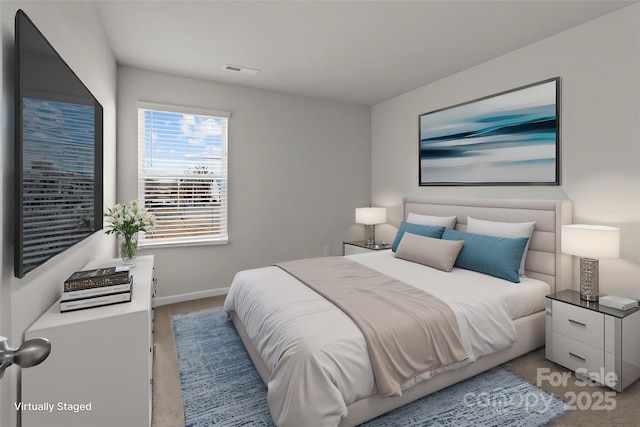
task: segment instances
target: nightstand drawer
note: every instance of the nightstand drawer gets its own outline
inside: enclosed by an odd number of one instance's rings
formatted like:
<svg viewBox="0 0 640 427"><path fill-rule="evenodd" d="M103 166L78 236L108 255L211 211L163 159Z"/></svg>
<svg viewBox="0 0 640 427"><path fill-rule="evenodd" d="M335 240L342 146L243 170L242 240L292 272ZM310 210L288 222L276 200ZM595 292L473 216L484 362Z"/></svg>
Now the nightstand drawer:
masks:
<svg viewBox="0 0 640 427"><path fill-rule="evenodd" d="M600 349L604 349L604 314L560 302L553 301L552 327L553 331Z"/></svg>
<svg viewBox="0 0 640 427"><path fill-rule="evenodd" d="M553 336L553 343L554 361L559 364L574 371L581 368L586 369L588 373L598 373L605 366L604 361L604 350L591 346L582 342L577 341L554 331Z"/></svg>
<svg viewBox="0 0 640 427"><path fill-rule="evenodd" d="M343 251L345 256L346 255L352 255L357 254L368 253L373 252L369 249L363 248L361 247L348 244L344 244Z"/></svg>

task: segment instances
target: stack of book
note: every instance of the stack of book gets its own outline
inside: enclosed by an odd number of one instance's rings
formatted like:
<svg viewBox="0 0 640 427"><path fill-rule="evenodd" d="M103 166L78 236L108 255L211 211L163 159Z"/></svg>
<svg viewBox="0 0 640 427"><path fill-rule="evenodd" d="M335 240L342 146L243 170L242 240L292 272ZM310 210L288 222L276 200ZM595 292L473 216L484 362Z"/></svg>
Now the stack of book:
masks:
<svg viewBox="0 0 640 427"><path fill-rule="evenodd" d="M64 287L62 297L60 301L60 311L65 312L120 303L131 301L133 278L130 274L129 270L118 267L106 267L97 269L80 271L73 273L64 283Z"/></svg>

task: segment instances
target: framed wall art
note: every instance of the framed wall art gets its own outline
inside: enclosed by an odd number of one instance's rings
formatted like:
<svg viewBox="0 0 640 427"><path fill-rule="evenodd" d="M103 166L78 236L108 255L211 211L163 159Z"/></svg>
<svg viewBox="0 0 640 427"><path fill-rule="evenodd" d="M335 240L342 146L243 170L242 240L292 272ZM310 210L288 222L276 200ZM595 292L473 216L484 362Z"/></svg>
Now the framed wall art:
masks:
<svg viewBox="0 0 640 427"><path fill-rule="evenodd" d="M454 106L419 115L419 182L420 186L441 185L559 185L560 78L556 77Z"/></svg>

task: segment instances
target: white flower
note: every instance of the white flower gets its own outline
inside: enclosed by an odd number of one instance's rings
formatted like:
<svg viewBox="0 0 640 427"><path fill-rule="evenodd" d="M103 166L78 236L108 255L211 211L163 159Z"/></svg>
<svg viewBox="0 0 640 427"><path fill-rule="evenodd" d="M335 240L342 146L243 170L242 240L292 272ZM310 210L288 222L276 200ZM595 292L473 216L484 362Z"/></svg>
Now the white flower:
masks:
<svg viewBox="0 0 640 427"><path fill-rule="evenodd" d="M123 205L117 204L112 208L107 208L104 213L106 221L105 234L115 233L127 237L129 237L140 231L147 231L155 223L155 217L149 214L146 208L140 207L137 199Z"/></svg>

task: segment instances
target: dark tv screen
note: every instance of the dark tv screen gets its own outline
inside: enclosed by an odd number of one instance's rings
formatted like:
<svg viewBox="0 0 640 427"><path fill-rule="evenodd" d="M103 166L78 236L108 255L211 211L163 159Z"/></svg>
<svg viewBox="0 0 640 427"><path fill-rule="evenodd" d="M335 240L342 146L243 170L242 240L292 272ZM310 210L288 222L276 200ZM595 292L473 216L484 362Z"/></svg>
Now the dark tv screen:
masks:
<svg viewBox="0 0 640 427"><path fill-rule="evenodd" d="M20 278L44 263L102 228L102 172L103 116L102 107L86 87L23 11L18 10L15 21L15 120L15 247L14 264L15 276Z"/></svg>

